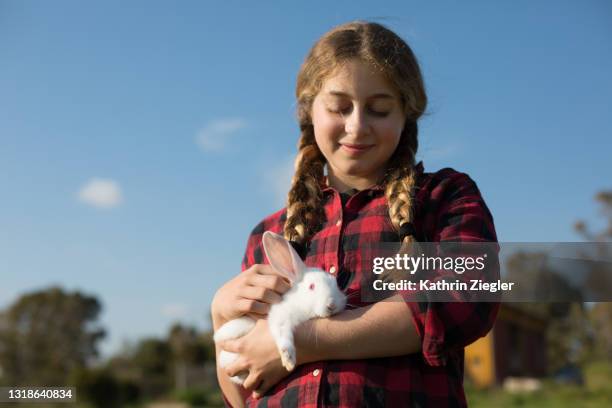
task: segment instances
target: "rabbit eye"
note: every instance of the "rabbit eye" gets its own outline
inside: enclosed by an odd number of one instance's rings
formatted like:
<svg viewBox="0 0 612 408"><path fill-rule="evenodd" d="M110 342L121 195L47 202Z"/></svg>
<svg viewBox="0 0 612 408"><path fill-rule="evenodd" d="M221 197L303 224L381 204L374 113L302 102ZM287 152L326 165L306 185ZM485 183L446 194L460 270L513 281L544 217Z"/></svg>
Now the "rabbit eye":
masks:
<svg viewBox="0 0 612 408"><path fill-rule="evenodd" d="M311 290L314 290L315 286L314 282L313 284L312 282L309 286L310 291Z"/></svg>

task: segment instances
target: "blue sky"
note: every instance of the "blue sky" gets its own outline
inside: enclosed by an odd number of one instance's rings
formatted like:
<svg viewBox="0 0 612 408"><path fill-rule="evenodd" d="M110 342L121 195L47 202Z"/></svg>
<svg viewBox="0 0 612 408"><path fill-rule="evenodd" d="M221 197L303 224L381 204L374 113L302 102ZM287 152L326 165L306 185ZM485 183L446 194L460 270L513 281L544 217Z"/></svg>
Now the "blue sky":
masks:
<svg viewBox="0 0 612 408"><path fill-rule="evenodd" d="M215 290L238 272L248 233L262 217L282 207L299 132L294 118L294 85L299 66L314 41L332 26L355 19L370 19L387 25L407 40L420 60L430 100L427 116L421 121L419 156L429 171L451 166L474 177L494 215L500 241L579 241L571 227L577 218L598 222L594 193L612 186L612 124L609 117L612 104L612 5L606 1L556 1L530 2L413 2L310 2L292 6L284 2L245 5L238 2L160 2L0 1L0 295L0 307L8 305L21 293L55 284L97 295L104 304L102 322L110 332L103 351L110 353L126 339L163 334L176 318L206 328L209 305Z"/></svg>

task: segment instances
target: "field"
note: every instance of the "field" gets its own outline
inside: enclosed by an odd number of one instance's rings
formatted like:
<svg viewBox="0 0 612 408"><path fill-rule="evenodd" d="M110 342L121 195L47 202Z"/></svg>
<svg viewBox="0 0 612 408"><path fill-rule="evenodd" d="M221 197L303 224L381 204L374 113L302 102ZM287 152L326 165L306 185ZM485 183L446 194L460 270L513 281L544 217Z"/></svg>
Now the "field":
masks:
<svg viewBox="0 0 612 408"><path fill-rule="evenodd" d="M556 408L575 407L587 408L612 407L612 362L593 363L584 370L585 380L585 386L566 385L556 384L550 381L545 381L541 390L530 393L511 394L499 388L488 390L477 390L469 386L465 388L468 401L470 407L523 407L528 408L535 407L542 408L552 407Z"/></svg>

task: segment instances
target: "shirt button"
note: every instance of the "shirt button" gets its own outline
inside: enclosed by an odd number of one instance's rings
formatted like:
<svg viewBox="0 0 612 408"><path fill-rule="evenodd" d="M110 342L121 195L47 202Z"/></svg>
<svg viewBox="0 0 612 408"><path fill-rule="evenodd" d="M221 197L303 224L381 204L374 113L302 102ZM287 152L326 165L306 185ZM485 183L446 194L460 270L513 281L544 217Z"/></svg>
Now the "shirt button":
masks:
<svg viewBox="0 0 612 408"><path fill-rule="evenodd" d="M329 269L329 273L332 274L334 274L336 272L336 268L337 267L333 266Z"/></svg>
<svg viewBox="0 0 612 408"><path fill-rule="evenodd" d="M337 227L341 226L342 222L343 221L339 219L336 223L336 226L339 226Z"/></svg>
<svg viewBox="0 0 612 408"><path fill-rule="evenodd" d="M320 370L319 369L315 369L312 374L313 374L314 377L316 377L320 374Z"/></svg>

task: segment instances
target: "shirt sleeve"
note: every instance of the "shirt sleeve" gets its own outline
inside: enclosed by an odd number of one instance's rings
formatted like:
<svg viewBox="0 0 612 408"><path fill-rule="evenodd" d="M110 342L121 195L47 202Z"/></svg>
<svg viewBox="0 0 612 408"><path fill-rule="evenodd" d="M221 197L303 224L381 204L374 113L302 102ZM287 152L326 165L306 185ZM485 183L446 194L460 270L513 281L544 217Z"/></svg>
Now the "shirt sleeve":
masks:
<svg viewBox="0 0 612 408"><path fill-rule="evenodd" d="M431 366L446 365L448 353L462 349L477 339L487 334L494 322L499 308L499 302L408 302L412 315L414 324L422 342L422 353L425 360ZM483 199L475 183L465 174L453 171L432 190L431 199L434 208L438 208L433 229L432 242L497 242L492 216ZM498 245L494 245L496 249L487 262L493 273L499 275Z"/></svg>
<svg viewBox="0 0 612 408"><path fill-rule="evenodd" d="M263 222L255 227L252 231L248 238L244 256L241 265L241 272L243 272L250 267L255 264L263 263L263 250L261 244L261 242L264 230Z"/></svg>

